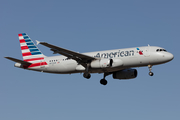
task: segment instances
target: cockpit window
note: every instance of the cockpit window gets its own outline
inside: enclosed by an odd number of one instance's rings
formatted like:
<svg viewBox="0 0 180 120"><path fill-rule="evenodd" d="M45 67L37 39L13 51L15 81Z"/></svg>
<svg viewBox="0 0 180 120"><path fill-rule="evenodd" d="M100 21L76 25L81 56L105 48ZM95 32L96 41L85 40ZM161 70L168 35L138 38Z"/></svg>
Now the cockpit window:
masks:
<svg viewBox="0 0 180 120"><path fill-rule="evenodd" d="M168 52L164 49L158 49L155 51L160 52L158 51L163 51Z"/></svg>

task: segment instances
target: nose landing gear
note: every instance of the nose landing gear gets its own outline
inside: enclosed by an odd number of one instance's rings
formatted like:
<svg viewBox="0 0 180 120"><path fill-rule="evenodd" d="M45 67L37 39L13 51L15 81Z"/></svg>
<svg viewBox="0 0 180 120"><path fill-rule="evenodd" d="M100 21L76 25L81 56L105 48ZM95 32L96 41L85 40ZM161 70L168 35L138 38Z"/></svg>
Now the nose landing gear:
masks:
<svg viewBox="0 0 180 120"><path fill-rule="evenodd" d="M149 72L149 75L152 76L155 74L153 72Z"/></svg>
<svg viewBox="0 0 180 120"><path fill-rule="evenodd" d="M155 74L152 72L151 73L152 67L152 65L148 65L149 71L149 75L152 76Z"/></svg>

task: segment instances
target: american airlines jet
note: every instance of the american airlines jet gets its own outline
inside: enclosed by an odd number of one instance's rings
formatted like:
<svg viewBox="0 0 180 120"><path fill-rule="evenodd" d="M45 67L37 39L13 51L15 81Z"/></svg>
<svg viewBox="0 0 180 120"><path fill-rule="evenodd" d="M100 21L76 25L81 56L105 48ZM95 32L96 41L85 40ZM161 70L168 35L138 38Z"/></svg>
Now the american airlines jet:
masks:
<svg viewBox="0 0 180 120"><path fill-rule="evenodd" d="M83 77L88 79L91 77L91 73L104 73L104 77L100 81L101 85L106 85L108 81L104 78L111 74L114 79L118 79L123 80L135 78L137 77L137 71L134 67L142 67L147 66L149 69L149 75L153 77L152 66L155 65L162 64L170 61L174 58L173 54L167 52L164 48L153 46L136 47L132 48L120 49L101 51L85 53L80 53L76 52L56 46L45 42L40 42L36 40L37 44L43 45L47 47L56 54L62 54L59 56L47 57L41 52L26 33L18 34L23 58L23 60L18 59L10 57L4 57L15 62L15 67L31 70L49 73L66 74L79 73L83 73Z"/></svg>

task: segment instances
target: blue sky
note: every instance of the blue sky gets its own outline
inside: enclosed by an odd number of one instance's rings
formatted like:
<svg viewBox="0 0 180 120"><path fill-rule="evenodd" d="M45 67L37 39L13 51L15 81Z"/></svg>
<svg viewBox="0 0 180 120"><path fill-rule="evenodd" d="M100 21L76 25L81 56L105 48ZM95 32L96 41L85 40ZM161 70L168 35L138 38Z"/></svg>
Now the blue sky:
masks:
<svg viewBox="0 0 180 120"><path fill-rule="evenodd" d="M41 1L37 0L1 0L0 9L0 56L1 65L0 94L0 119L3 120L57 120L61 119L66 120L85 120L99 119L108 120L110 119L117 120L121 119L126 120L158 120L160 119L167 120L171 119L176 120L180 120L180 98L179 94L180 90L179 64L180 56L179 58L180 22L180 18L179 11L180 1L176 0L153 0L149 1L139 0L136 1L132 0L125 1L113 0L93 0L89 1L81 0L71 0L67 1L55 0L49 1L45 0ZM84 52L124 48L150 45L163 47L168 51L174 54L174 60L163 65L153 66L154 77L148 76L148 67L138 68L138 77L134 79L125 81L115 80L111 76L107 76L108 86L101 86L99 82L103 75L101 74L93 74L89 80L83 78L82 74L62 75L42 73L15 68L14 63L2 57L9 56L22 59L17 33L26 32L33 40L43 41L72 50L79 52ZM43 46L39 45L40 50L47 56L54 55L49 49Z"/></svg>

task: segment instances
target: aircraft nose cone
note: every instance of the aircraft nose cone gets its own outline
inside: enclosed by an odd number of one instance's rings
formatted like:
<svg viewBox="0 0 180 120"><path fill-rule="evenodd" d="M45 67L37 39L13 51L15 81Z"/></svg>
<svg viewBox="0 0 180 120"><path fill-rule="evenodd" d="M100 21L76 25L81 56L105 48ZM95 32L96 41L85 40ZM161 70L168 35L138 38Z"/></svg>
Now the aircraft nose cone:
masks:
<svg viewBox="0 0 180 120"><path fill-rule="evenodd" d="M166 55L166 58L169 60L167 61L171 61L174 57L173 54L169 53Z"/></svg>

